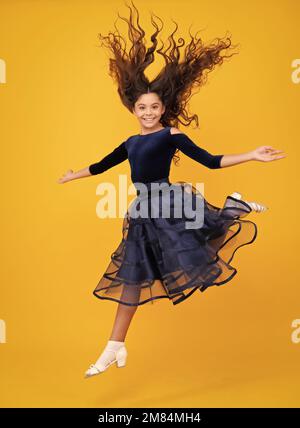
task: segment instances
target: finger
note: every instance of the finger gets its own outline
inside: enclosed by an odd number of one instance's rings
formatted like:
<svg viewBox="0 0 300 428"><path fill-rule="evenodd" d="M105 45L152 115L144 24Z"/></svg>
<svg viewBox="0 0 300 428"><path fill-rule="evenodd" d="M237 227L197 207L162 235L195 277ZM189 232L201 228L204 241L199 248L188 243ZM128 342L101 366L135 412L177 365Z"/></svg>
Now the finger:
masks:
<svg viewBox="0 0 300 428"><path fill-rule="evenodd" d="M286 155L281 155L283 156L270 156L264 157L264 161L268 161L267 162L281 159L286 157Z"/></svg>
<svg viewBox="0 0 300 428"><path fill-rule="evenodd" d="M267 161L274 161L287 157L285 156L276 156L274 157L272 157L265 160Z"/></svg>

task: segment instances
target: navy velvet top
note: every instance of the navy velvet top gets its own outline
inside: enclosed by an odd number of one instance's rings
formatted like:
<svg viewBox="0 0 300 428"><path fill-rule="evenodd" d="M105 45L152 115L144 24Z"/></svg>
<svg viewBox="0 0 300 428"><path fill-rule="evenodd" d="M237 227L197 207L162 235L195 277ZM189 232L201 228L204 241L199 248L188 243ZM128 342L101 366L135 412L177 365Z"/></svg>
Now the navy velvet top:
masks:
<svg viewBox="0 0 300 428"><path fill-rule="evenodd" d="M209 168L214 169L221 168L220 163L223 155L213 155L198 146L184 133L176 134L171 134L169 126L162 129L145 135L135 135L130 137L122 143L100 161L89 166L89 170L92 175L100 174L114 166L128 159L130 163L131 171L131 179L133 183L138 182L145 183L155 181L169 176L171 162L174 154L177 148L182 152L191 158Z"/></svg>

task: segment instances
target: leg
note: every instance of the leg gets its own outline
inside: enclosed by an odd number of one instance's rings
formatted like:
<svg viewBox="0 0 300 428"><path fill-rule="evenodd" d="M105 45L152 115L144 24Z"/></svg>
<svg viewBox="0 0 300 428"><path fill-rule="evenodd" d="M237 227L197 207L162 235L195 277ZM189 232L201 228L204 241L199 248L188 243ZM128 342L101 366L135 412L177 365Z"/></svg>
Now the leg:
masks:
<svg viewBox="0 0 300 428"><path fill-rule="evenodd" d="M137 309L137 306L129 306L119 303L118 306L116 315L112 331L110 338L110 340L120 341L124 341L130 324L133 317Z"/></svg>
<svg viewBox="0 0 300 428"><path fill-rule="evenodd" d="M122 343L125 339L129 326L131 322L132 318L136 311L138 306L130 306L125 304L119 303L111 335L109 340L121 341ZM138 303L140 298L141 290L141 286L137 284L138 285L123 286L122 293L120 297L120 301L131 303Z"/></svg>
<svg viewBox="0 0 300 428"><path fill-rule="evenodd" d="M116 361L116 352L120 352L119 350L121 349L123 353L123 362L119 361L118 364L124 366L126 361L127 353L124 343L127 332L133 316L136 312L137 306L132 307L119 303L111 335L109 340L104 350L97 360L95 364L90 366L86 373L86 377L94 375L99 374L99 370L104 371L111 364Z"/></svg>
<svg viewBox="0 0 300 428"><path fill-rule="evenodd" d="M133 316L136 312L137 306L130 306L120 303L119 302L113 327L110 338L104 350L97 360L95 364L90 366L86 373L86 377L99 374L99 370L103 371L116 361L116 356L119 352L119 358L118 364L124 366L126 361L127 353L124 342L130 324ZM120 300L126 302L138 302L141 290L141 286L137 285L135 286L123 287L123 288ZM120 352L122 355L120 358Z"/></svg>

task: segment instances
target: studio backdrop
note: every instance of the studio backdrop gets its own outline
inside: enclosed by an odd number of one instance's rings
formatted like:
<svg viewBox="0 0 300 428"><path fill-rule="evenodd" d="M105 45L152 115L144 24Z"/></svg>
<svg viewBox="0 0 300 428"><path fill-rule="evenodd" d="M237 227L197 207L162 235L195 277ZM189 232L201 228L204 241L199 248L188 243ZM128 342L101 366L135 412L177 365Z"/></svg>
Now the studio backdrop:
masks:
<svg viewBox="0 0 300 428"><path fill-rule="evenodd" d="M1 407L299 407L300 298L298 256L299 165L300 33L299 21L300 5L297 0L255 1L220 0L154 1L134 0L148 47L155 29L151 21L151 13L163 20L164 25L157 39L159 48L162 40L167 48L172 33L178 45L183 37L186 46L196 32L206 46L229 36L236 53L207 73L206 83L195 88L187 106L186 117L198 115L198 124L179 123L175 126L195 144L213 155L245 154L268 145L287 156L271 162L255 160L224 168L209 168L181 152L178 166L172 160L169 178L172 183L200 183L200 190L212 206L222 207L228 195L237 192L247 201L261 204L269 208L262 212L252 211L243 219L257 226L255 241L236 250L230 264L237 272L229 282L198 290L177 305L169 298L156 299L138 306L126 336L127 364L121 371L114 365L101 375L87 380L83 374L100 354L110 337L118 305L117 301L98 298L95 289L123 238L126 212L135 196L132 186L130 162L126 159L100 173L62 183L58 180L69 171L78 172L98 162L127 140L127 150L133 150L127 138L146 133L137 117L122 103L117 84L109 73L110 51L100 44L99 34L106 35L118 28L129 44L128 24L117 15L129 19L132 2L89 0L34 1L0 0L0 109L2 208L0 334ZM162 56L156 54L144 73L151 82L165 64ZM109 185L117 207L106 210L112 215L103 215L103 184Z"/></svg>

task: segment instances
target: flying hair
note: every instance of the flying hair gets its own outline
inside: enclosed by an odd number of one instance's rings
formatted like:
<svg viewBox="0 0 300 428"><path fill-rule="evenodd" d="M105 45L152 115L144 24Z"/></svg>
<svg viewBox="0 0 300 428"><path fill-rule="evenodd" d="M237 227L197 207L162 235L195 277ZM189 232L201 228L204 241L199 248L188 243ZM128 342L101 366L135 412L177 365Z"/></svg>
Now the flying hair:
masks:
<svg viewBox="0 0 300 428"><path fill-rule="evenodd" d="M145 32L140 25L139 12L131 0L132 8L126 3L130 11L129 19L121 17L118 12L118 17L128 24L128 36L130 43L128 50L126 39L120 33L114 21L115 32L110 32L105 36L98 34L101 44L111 52L112 56L109 60L109 74L117 85L120 98L124 106L132 113L136 102L141 95L151 92L156 93L165 107L165 111L160 120L161 126L179 127L179 123L187 127L194 121L198 128L199 122L197 114L188 114L188 103L193 95L193 91L206 83L208 74L218 65L222 64L224 60L236 54L235 52L229 55L225 55L238 45L232 45L230 37L218 38L210 43L204 44L201 38L197 38L197 32L194 37L189 30L190 40L187 45L183 38L179 36L177 44L174 36L178 28L177 22L173 21L176 27L168 38L167 48L161 39L162 46L158 48L158 36L163 28L163 21L151 12L151 22L155 30L150 38L151 44L147 49L145 41ZM163 57L165 65L151 82L145 74L146 68L153 62L155 53ZM154 18L161 22L160 27ZM176 153L175 158L179 159ZM224 50L225 54L221 55Z"/></svg>

